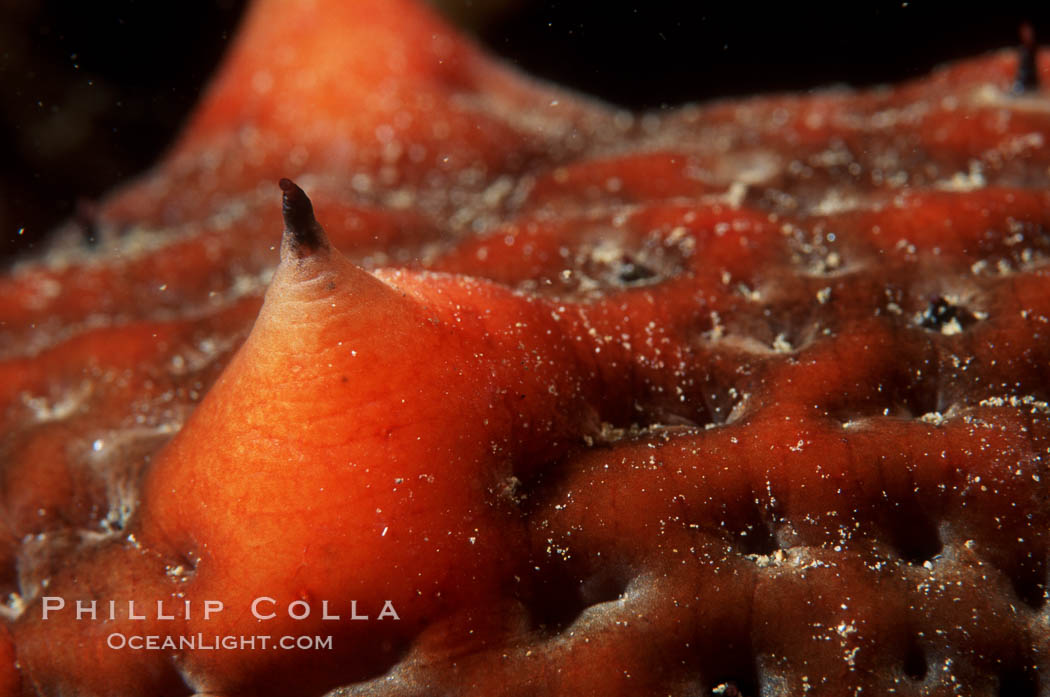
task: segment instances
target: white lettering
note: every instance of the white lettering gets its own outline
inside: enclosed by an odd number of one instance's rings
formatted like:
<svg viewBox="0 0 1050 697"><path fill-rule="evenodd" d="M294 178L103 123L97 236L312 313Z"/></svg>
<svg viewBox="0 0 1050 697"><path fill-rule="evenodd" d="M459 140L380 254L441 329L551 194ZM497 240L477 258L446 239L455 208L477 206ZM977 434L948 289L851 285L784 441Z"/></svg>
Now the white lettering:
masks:
<svg viewBox="0 0 1050 697"><path fill-rule="evenodd" d="M211 614L220 612L224 609L224 605L221 601L213 600L206 600L204 603L204 620L206 621L210 619Z"/></svg>
<svg viewBox="0 0 1050 697"><path fill-rule="evenodd" d="M333 615L329 614L328 600L324 600L322 603L322 611L323 613L322 620L339 620L341 616L337 615Z"/></svg>
<svg viewBox="0 0 1050 697"><path fill-rule="evenodd" d="M251 611L254 617L260 620L267 620L275 618L277 613L271 612L266 615L259 614L259 606L263 601L270 603L271 607L276 601L272 598L263 596L255 599L251 606Z"/></svg>
<svg viewBox="0 0 1050 697"><path fill-rule="evenodd" d="M396 620L400 619L391 601L386 600L377 620L381 620L389 616Z"/></svg>
<svg viewBox="0 0 1050 697"><path fill-rule="evenodd" d="M164 613L163 600L157 600L157 620L174 620L176 616L172 615L165 615Z"/></svg>
<svg viewBox="0 0 1050 697"><path fill-rule="evenodd" d="M65 605L65 600L60 597L47 596L43 598L42 619L47 620L50 611L57 611L63 609Z"/></svg>
<svg viewBox="0 0 1050 697"><path fill-rule="evenodd" d="M96 608L97 602L93 600L86 604L84 601L78 600L76 602L76 619L81 620L84 614L90 614L90 618L93 620L97 619L96 612Z"/></svg>
<svg viewBox="0 0 1050 697"><path fill-rule="evenodd" d="M147 616L143 615L135 615L135 600L129 600L128 605L128 618L132 620L145 620ZM136 648L134 645L132 648Z"/></svg>
<svg viewBox="0 0 1050 697"><path fill-rule="evenodd" d="M297 620L302 620L310 616L310 606L305 600L296 600L288 605L288 613L291 618ZM301 614L296 614L295 610L292 609L300 605L303 609Z"/></svg>

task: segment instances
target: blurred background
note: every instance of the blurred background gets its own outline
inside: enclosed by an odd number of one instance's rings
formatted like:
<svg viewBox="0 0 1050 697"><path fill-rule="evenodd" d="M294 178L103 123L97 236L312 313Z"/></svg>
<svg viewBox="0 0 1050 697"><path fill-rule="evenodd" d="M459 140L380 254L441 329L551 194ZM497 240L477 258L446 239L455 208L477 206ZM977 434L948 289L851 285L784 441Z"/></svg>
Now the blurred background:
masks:
<svg viewBox="0 0 1050 697"><path fill-rule="evenodd" d="M632 109L668 108L685 102L779 90L805 90L830 84L871 85L919 76L941 62L1016 44L1019 24L1027 19L1035 27L1037 39L1050 40L1050 3L943 4L906 2L813 4L650 0L643 2L568 0L432 0L432 4L494 52L524 70ZM51 228L72 215L79 201L92 201L117 184L147 168L163 152L201 93L235 31L246 4L243 0L101 0L92 3L61 0L0 0L0 266L38 246Z"/></svg>

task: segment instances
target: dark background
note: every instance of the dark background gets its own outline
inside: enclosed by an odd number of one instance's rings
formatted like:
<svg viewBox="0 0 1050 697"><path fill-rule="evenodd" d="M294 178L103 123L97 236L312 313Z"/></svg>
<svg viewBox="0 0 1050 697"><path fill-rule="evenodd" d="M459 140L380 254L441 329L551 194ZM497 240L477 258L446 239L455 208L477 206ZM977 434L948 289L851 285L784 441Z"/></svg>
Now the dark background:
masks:
<svg viewBox="0 0 1050 697"><path fill-rule="evenodd" d="M969 5L894 3L817 5L789 2L770 4L739 2L589 2L582 0L439 0L444 12L476 35L491 50L526 70L633 109L660 108L697 100L775 90L802 90L834 83L869 85L921 75L939 63L1017 43L1018 24L1027 19L1035 26L1037 38L1050 39L1050 3ZM244 0L117 0L90 2L59 0L0 0L0 263L38 245L50 228L71 215L78 200L91 200L154 163L186 117L235 32L244 8Z"/></svg>

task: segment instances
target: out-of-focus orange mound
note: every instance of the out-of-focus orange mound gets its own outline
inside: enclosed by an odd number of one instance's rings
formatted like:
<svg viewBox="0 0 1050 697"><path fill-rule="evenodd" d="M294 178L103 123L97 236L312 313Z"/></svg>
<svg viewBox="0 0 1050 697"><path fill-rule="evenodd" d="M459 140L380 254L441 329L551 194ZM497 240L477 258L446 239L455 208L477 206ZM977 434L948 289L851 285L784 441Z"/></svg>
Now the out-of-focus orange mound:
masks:
<svg viewBox="0 0 1050 697"><path fill-rule="evenodd" d="M1050 323L1050 100L1044 90L1012 91L1018 56L1010 52L974 59L896 88L765 97L635 116L535 83L493 62L418 5L402 0L260 2L183 136L156 169L101 204L96 249L65 239L0 280L1 568L8 598L0 643L0 694L21 695L541 695L1039 695L1049 683L1047 582ZM112 634L333 635L332 650L131 651L105 645ZM276 181L288 175L307 191L331 244L296 248L295 204L278 265L281 218ZM311 619L256 622L247 608L259 596L312 604ZM128 602L195 603L191 618L129 620ZM74 601L119 601L114 621L75 620ZM43 596L63 597L71 607L42 620ZM207 621L199 611L206 600L224 600L227 609ZM1039 74L1050 82L1050 59L1039 54ZM320 619L324 599L343 619ZM370 620L349 620L351 599ZM400 617L378 619L388 599Z"/></svg>

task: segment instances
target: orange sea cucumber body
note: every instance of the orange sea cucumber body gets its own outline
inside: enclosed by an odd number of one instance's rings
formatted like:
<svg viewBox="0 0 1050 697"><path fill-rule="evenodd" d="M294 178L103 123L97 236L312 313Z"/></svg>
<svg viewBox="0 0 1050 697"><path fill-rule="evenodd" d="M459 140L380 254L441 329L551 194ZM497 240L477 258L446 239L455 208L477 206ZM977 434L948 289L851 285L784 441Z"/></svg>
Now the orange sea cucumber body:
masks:
<svg viewBox="0 0 1050 697"><path fill-rule="evenodd" d="M102 202L97 251L62 244L0 279L1 558L9 593L0 648L2 694L167 695L214 694L479 695L693 695L731 684L743 694L910 694L1037 694L1047 679L1047 537L1050 196L1050 107L1043 91L1012 92L1017 57L1007 52L963 62L892 89L772 96L635 116L533 82L493 62L418 5L403 0L296 3L259 1L229 58L172 152L150 173ZM333 634L333 651L128 651L106 647L111 633ZM289 175L307 190L332 243L307 255L276 251L282 227L276 180ZM123 601L113 622L41 617L44 596ZM127 603L194 602L191 618L129 620ZM278 617L261 623L249 609L256 597L273 597ZM315 610L308 621L288 618L287 603L303 600ZM328 622L315 611L327 600L343 618ZM204 601L223 600L224 611L205 621ZM350 600L371 619L349 620ZM399 619L377 617L390 600Z"/></svg>

